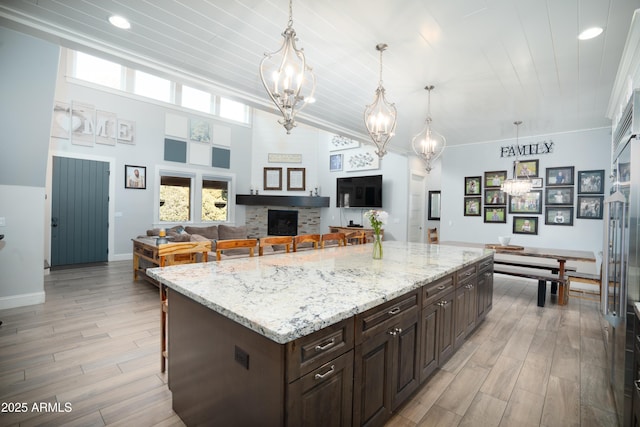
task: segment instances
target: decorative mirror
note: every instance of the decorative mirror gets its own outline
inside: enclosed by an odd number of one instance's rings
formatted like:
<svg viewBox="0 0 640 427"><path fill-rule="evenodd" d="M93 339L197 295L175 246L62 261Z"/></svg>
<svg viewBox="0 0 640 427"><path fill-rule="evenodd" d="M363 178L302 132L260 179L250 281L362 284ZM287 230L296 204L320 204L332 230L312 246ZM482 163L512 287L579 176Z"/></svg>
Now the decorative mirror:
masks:
<svg viewBox="0 0 640 427"><path fill-rule="evenodd" d="M428 211L428 220L440 220L441 195L441 191L428 191L429 198Z"/></svg>

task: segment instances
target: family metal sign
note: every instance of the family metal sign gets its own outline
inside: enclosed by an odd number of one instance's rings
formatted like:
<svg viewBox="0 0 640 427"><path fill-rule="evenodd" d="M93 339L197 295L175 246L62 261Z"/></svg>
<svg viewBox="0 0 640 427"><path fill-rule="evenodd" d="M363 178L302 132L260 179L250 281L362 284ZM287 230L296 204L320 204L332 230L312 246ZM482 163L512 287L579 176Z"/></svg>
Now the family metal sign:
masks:
<svg viewBox="0 0 640 427"><path fill-rule="evenodd" d="M501 153L500 157L527 156L531 156L543 154L549 154L553 152L554 144L552 140L536 143L523 145L519 145L501 146Z"/></svg>

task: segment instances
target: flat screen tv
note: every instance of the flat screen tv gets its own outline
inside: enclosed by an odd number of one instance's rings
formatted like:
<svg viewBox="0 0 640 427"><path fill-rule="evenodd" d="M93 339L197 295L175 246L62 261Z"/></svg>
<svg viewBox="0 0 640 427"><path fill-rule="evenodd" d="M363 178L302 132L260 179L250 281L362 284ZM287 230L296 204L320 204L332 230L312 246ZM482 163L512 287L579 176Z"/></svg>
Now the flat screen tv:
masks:
<svg viewBox="0 0 640 427"><path fill-rule="evenodd" d="M374 175L370 176L365 176L337 178L337 189L336 193L337 197L336 203L336 207L367 208L378 208L382 207L382 175Z"/></svg>

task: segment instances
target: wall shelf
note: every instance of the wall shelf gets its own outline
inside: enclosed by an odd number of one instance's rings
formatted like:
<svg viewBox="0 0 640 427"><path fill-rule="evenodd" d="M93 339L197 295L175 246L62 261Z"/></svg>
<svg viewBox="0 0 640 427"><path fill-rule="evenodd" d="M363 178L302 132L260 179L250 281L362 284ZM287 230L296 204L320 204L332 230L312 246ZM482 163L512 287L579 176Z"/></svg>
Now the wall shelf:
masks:
<svg viewBox="0 0 640 427"><path fill-rule="evenodd" d="M264 206L280 206L303 207L329 207L330 201L330 197L295 196L263 195L236 195L236 204L241 205Z"/></svg>

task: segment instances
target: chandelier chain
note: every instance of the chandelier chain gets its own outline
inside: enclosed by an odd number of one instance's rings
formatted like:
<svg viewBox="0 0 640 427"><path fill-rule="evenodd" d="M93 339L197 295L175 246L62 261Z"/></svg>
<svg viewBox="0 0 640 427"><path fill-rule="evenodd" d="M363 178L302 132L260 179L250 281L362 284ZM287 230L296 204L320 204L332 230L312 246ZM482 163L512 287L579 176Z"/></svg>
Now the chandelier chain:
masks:
<svg viewBox="0 0 640 427"><path fill-rule="evenodd" d="M292 4L292 0L289 0L289 13L288 28L291 28L293 25L293 21Z"/></svg>

